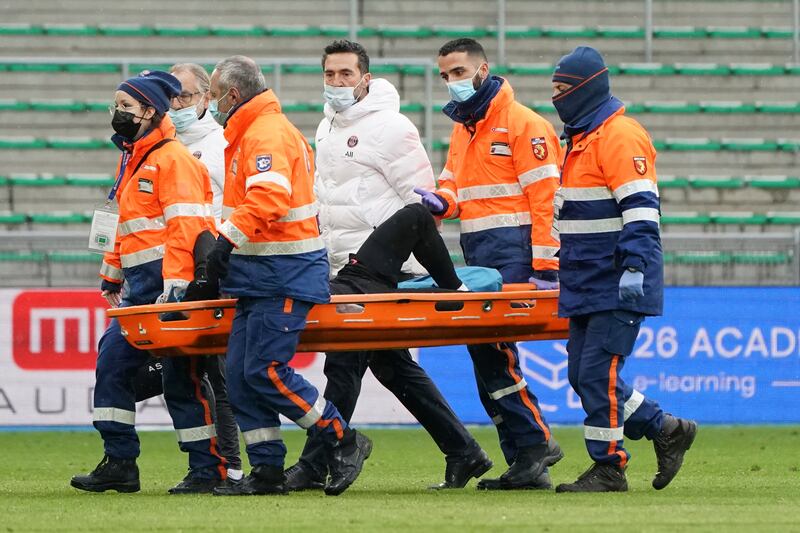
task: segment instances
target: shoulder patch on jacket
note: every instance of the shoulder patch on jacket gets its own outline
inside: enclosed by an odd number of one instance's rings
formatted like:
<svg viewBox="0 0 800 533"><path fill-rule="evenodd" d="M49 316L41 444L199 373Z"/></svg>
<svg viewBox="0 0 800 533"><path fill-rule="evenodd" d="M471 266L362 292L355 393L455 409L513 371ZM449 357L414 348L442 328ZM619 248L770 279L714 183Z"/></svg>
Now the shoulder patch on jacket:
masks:
<svg viewBox="0 0 800 533"><path fill-rule="evenodd" d="M647 162L645 157L639 156L637 157L633 157L634 168L638 174L643 175L647 174Z"/></svg>
<svg viewBox="0 0 800 533"><path fill-rule="evenodd" d="M531 139L533 154L538 160L543 160L547 158L548 152L545 137L535 137Z"/></svg>
<svg viewBox="0 0 800 533"><path fill-rule="evenodd" d="M270 170L272 166L272 154L267 154L265 155L258 155L255 160L256 168L259 172L265 172Z"/></svg>

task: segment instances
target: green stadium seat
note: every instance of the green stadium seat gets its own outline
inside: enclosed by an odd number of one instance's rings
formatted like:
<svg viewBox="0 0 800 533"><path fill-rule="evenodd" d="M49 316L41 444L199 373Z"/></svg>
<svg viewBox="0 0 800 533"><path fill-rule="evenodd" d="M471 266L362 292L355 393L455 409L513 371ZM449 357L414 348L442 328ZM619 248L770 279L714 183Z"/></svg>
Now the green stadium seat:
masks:
<svg viewBox="0 0 800 533"><path fill-rule="evenodd" d="M53 137L47 139L47 147L54 149L77 150L94 150L107 148L111 142L104 139L85 137Z"/></svg>
<svg viewBox="0 0 800 533"><path fill-rule="evenodd" d="M625 106L626 113L631 114L635 114L642 113L646 112L646 107L644 104L630 103L626 103Z"/></svg>
<svg viewBox="0 0 800 533"><path fill-rule="evenodd" d="M746 181L749 186L757 188L772 189L791 189L800 188L800 177L781 175L773 175L771 176L749 176L745 178Z"/></svg>
<svg viewBox="0 0 800 533"><path fill-rule="evenodd" d="M94 36L99 33L99 29L95 26L80 24L44 24L43 28L45 35L60 36Z"/></svg>
<svg viewBox="0 0 800 533"><path fill-rule="evenodd" d="M678 212L662 213L661 220L661 224L676 224L685 225L692 224L703 225L711 222L711 217L707 214L694 211L688 211L686 212Z"/></svg>
<svg viewBox="0 0 800 533"><path fill-rule="evenodd" d="M282 66L282 70L286 73L297 74L315 74L320 75L322 71L321 65L317 64L312 65L310 64L287 64Z"/></svg>
<svg viewBox="0 0 800 533"><path fill-rule="evenodd" d="M490 34L488 28L479 26L452 26L434 25L432 28L433 36L444 38L455 38L466 37L476 39L480 39L485 37ZM494 33L492 34L496 35L496 31L491 33Z"/></svg>
<svg viewBox="0 0 800 533"><path fill-rule="evenodd" d="M788 225L800 225L800 212L795 211L791 212L785 211L772 211L767 213L767 216L771 224Z"/></svg>
<svg viewBox="0 0 800 533"><path fill-rule="evenodd" d="M784 69L786 74L791 75L800 75L800 64L786 64Z"/></svg>
<svg viewBox="0 0 800 533"><path fill-rule="evenodd" d="M0 225L18 225L27 223L27 218L24 214L15 212L7 211L0 211Z"/></svg>
<svg viewBox="0 0 800 533"><path fill-rule="evenodd" d="M759 112L768 113L785 114L796 113L800 113L800 102L756 102L756 107Z"/></svg>
<svg viewBox="0 0 800 533"><path fill-rule="evenodd" d="M543 36L552 38L573 39L583 39L596 37L598 34L596 29L592 27L580 26L546 26L542 28Z"/></svg>
<svg viewBox="0 0 800 533"><path fill-rule="evenodd" d="M739 39L746 38L752 39L753 38L761 38L761 29L754 27L732 26L729 27L723 26L710 26L706 28L708 36L712 38L735 38Z"/></svg>
<svg viewBox="0 0 800 533"><path fill-rule="evenodd" d="M31 262L40 263L46 259L46 254L43 252L19 251L0 251L0 261L5 262Z"/></svg>
<svg viewBox="0 0 800 533"><path fill-rule="evenodd" d="M641 39L645 37L645 32L644 28L635 26L598 26L596 31L598 36L603 38L624 39Z"/></svg>
<svg viewBox="0 0 800 533"><path fill-rule="evenodd" d="M766 75L782 75L786 72L783 66L767 63L735 63L730 65L731 71L734 75L757 75L761 76Z"/></svg>
<svg viewBox="0 0 800 533"><path fill-rule="evenodd" d="M53 211L46 213L29 213L28 217L32 223L47 224L81 224L91 222L91 214L60 211Z"/></svg>
<svg viewBox="0 0 800 533"><path fill-rule="evenodd" d="M154 28L148 26L138 25L114 24L99 24L98 28L101 34L114 37L147 37L154 34Z"/></svg>
<svg viewBox="0 0 800 533"><path fill-rule="evenodd" d="M378 65L370 66L370 71L374 74L380 74L385 75L396 74L401 71L400 66L401 65L382 64Z"/></svg>
<svg viewBox="0 0 800 533"><path fill-rule="evenodd" d="M402 103L400 107L401 113L419 113L425 111L425 107L423 103L413 102L407 103Z"/></svg>
<svg viewBox="0 0 800 533"><path fill-rule="evenodd" d="M306 25L304 26L282 26L266 27L264 28L267 35L279 37L295 37L299 38L306 37L318 37L323 35L319 27Z"/></svg>
<svg viewBox="0 0 800 533"><path fill-rule="evenodd" d="M795 152L800 151L800 139L778 139L777 142L779 149L785 151L790 151Z"/></svg>
<svg viewBox="0 0 800 533"><path fill-rule="evenodd" d="M767 215L745 211L726 211L724 212L713 212L709 213L713 223L717 224L732 225L763 225L767 223L768 219Z"/></svg>
<svg viewBox="0 0 800 533"><path fill-rule="evenodd" d="M791 27L762 27L761 30L762 35L767 38L790 39L793 37L793 31Z"/></svg>
<svg viewBox="0 0 800 533"><path fill-rule="evenodd" d="M11 174L8 178L8 180L11 185L23 187L38 187L61 186L68 184L66 178L57 176L49 175L27 174Z"/></svg>
<svg viewBox="0 0 800 533"><path fill-rule="evenodd" d="M665 102L644 102L644 108L647 112L664 114L679 113L695 113L699 112L701 108L699 104L682 101L669 101ZM630 110L630 106L626 106L626 110Z"/></svg>
<svg viewBox="0 0 800 533"><path fill-rule="evenodd" d="M88 252L66 251L51 251L47 253L47 259L52 262L57 263L100 263L102 260L102 256L98 254Z"/></svg>
<svg viewBox="0 0 800 533"><path fill-rule="evenodd" d="M739 101L709 101L707 102L700 102L700 106L703 112L710 113L752 113L756 111L756 107L755 104L741 102Z"/></svg>
<svg viewBox="0 0 800 533"><path fill-rule="evenodd" d="M157 70L168 71L173 64L168 64L164 63L160 64L152 63L133 63L129 65L129 71L130 75L136 75L143 71L150 70Z"/></svg>
<svg viewBox="0 0 800 533"><path fill-rule="evenodd" d="M114 176L102 174L67 174L65 178L68 185L78 187L112 187L115 181Z"/></svg>
<svg viewBox="0 0 800 533"><path fill-rule="evenodd" d="M159 25L157 24L154 29L156 35L160 36L181 38L184 37L203 37L211 35L211 29L205 26L191 25L184 26L180 25Z"/></svg>
<svg viewBox="0 0 800 533"><path fill-rule="evenodd" d="M654 38L663 39L688 39L703 38L707 37L706 29L692 26L672 26L670 27L655 27L653 32Z"/></svg>
<svg viewBox="0 0 800 533"><path fill-rule="evenodd" d="M0 149L13 149L17 150L46 148L46 142L45 140L32 137L0 137Z"/></svg>
<svg viewBox="0 0 800 533"><path fill-rule="evenodd" d="M506 31L506 39L530 39L542 37L543 33L542 29L538 27L514 26L507 26ZM496 31L493 32L496 36Z"/></svg>
<svg viewBox="0 0 800 533"><path fill-rule="evenodd" d="M732 261L739 264L764 264L773 265L786 264L791 262L791 254L780 251L735 251L731 253Z"/></svg>
<svg viewBox="0 0 800 533"><path fill-rule="evenodd" d="M59 99L58 100L36 101L30 101L29 106L32 111L61 112L74 112L87 110L85 103L73 100Z"/></svg>
<svg viewBox="0 0 800 533"><path fill-rule="evenodd" d="M45 32L42 27L38 25L34 25L26 23L4 23L0 25L0 35L40 35Z"/></svg>
<svg viewBox="0 0 800 533"><path fill-rule="evenodd" d="M349 35L349 26L330 25L320 26L319 30L322 36L333 38L347 38ZM359 30L359 37L367 36L372 30L371 28L364 31Z"/></svg>
<svg viewBox="0 0 800 533"><path fill-rule="evenodd" d="M682 75L703 76L713 76L728 75L731 71L728 66L716 63L675 63L674 68L675 72Z"/></svg>
<svg viewBox="0 0 800 533"><path fill-rule="evenodd" d="M666 149L673 151L717 151L721 149L721 145L719 142L706 138L668 138L663 141L665 145Z"/></svg>
<svg viewBox="0 0 800 533"><path fill-rule="evenodd" d="M5 176L0 175L0 186L6 186L8 183L8 178Z"/></svg>
<svg viewBox="0 0 800 533"><path fill-rule="evenodd" d="M263 37L267 32L261 26L251 25L211 25L209 28L212 35L222 37Z"/></svg>
<svg viewBox="0 0 800 533"><path fill-rule="evenodd" d="M698 265L723 264L730 263L731 259L730 253L718 251L682 251L674 253L674 262L679 264Z"/></svg>
<svg viewBox="0 0 800 533"><path fill-rule="evenodd" d="M17 72L57 72L63 70L63 63L31 63L7 62L6 67L8 71Z"/></svg>
<svg viewBox="0 0 800 533"><path fill-rule="evenodd" d="M26 102L18 100L6 99L2 99L0 102L0 111L25 111L29 109L30 105Z"/></svg>
<svg viewBox="0 0 800 533"><path fill-rule="evenodd" d="M84 103L87 111L94 112L102 112L107 113L111 101L107 101L89 101Z"/></svg>
<svg viewBox="0 0 800 533"><path fill-rule="evenodd" d="M778 143L773 140L769 140L758 138L725 138L721 140L722 148L726 150L741 151L774 151L778 149Z"/></svg>
<svg viewBox="0 0 800 533"><path fill-rule="evenodd" d="M675 68L671 65L659 63L623 63L619 65L620 72L625 75L642 75L646 76L669 75L674 74Z"/></svg>
<svg viewBox="0 0 800 533"><path fill-rule="evenodd" d="M69 64L62 65L65 71L71 73L119 73L122 69L120 64L111 63L95 64L67 63Z"/></svg>
<svg viewBox="0 0 800 533"><path fill-rule="evenodd" d="M406 75L413 75L417 76L424 75L427 67L422 65L404 65L400 67L400 73Z"/></svg>
<svg viewBox="0 0 800 533"><path fill-rule="evenodd" d="M743 188L744 182L740 178L731 176L693 175L688 177L688 179L692 187L697 188L710 188L733 189Z"/></svg>
<svg viewBox="0 0 800 533"><path fill-rule="evenodd" d="M676 188L676 189L689 187L689 179L686 177L670 175L660 175L657 179L658 189L671 188Z"/></svg>
<svg viewBox="0 0 800 533"><path fill-rule="evenodd" d="M538 101L534 101L527 104L533 110L538 113L555 113L555 109L553 105L551 100Z"/></svg>

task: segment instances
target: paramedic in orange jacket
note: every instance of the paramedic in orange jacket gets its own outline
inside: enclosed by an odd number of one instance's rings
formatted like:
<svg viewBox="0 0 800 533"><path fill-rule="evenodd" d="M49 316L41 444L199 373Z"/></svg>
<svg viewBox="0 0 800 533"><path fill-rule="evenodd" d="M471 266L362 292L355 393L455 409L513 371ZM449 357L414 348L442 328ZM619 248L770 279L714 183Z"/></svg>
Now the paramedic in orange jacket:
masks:
<svg viewBox="0 0 800 533"><path fill-rule="evenodd" d="M625 471L630 455L623 445L623 436L635 440L645 437L653 441L659 469L651 485L662 490L677 473L698 429L696 423L664 413L659 405L633 389L619 376L626 359L633 349L643 318L662 314L663 301L663 261L660 234L660 205L655 167L656 151L646 130L626 114L622 102L611 94L608 70L598 50L583 45L560 59L553 74L553 103L563 123L567 147L560 187L556 197L557 219L554 229L561 237L562 284L559 299L559 315L570 318L568 354L570 384L581 399L586 415L583 432L587 450L594 464L574 482L558 485L556 492L596 492L627 491Z"/></svg>
<svg viewBox="0 0 800 533"><path fill-rule="evenodd" d="M435 215L461 219L461 244L467 265L497 268L506 283L531 282L541 289L553 289L558 287L558 242L551 235L553 196L558 184L559 168L558 162L559 144L553 127L544 119L515 101L513 91L506 79L490 75L487 57L481 45L473 39L459 39L446 44L439 50L438 65L452 99L443 110L454 122L446 165L439 177L439 188L433 193L420 192L423 202ZM477 486L484 489L546 488L551 486L547 468L563 456L551 435L534 394L529 390L521 372L515 343L500 344L469 346L481 401L497 428L505 458L510 468L497 479L482 479Z"/></svg>
<svg viewBox="0 0 800 533"><path fill-rule="evenodd" d="M215 488L216 495L285 494L284 464L286 449L281 437L279 415L284 415L306 429L310 438L319 438L328 446L330 479L324 490L330 495L341 494L356 478L373 445L367 437L351 429L333 404L327 401L318 390L289 366L312 305L329 301L328 262L316 219L318 208L313 191L313 154L307 140L286 118L274 93L267 88L259 66L247 57L233 56L218 63L211 77L209 113L224 126L226 176L220 237L209 255L207 267L210 280L220 279L222 291L238 298L227 354L226 371L230 400L245 443L252 471L241 484Z"/></svg>
<svg viewBox="0 0 800 533"><path fill-rule="evenodd" d="M121 298L121 306L149 304L180 296L194 276L193 246L199 233L215 228L210 209L212 194L207 169L180 143L174 141L175 129L166 113L171 99L181 92L180 82L167 72L153 71L121 82L115 95L112 126L116 133L112 139L122 152L115 185L108 199L118 201L119 215L114 252L106 254L100 272L103 294L114 307L119 301L123 280L127 287ZM72 487L95 492L110 490L135 493L140 487L137 459L140 451L135 426L135 396L133 378L148 358L147 352L132 347L124 338L118 322L113 319L99 342L93 413L94 424L104 441L105 457L91 474L72 477ZM225 462L218 453L215 430L207 401L202 393L196 359L165 359L163 371L165 397L181 449L189 454L189 473L183 481L171 489L171 493L208 492L225 477Z"/></svg>

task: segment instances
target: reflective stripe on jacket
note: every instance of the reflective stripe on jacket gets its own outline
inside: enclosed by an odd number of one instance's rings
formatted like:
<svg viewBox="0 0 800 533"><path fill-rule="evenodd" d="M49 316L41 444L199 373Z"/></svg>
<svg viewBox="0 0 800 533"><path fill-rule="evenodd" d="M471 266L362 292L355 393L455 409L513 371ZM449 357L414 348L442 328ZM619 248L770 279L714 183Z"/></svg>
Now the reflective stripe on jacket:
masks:
<svg viewBox="0 0 800 533"><path fill-rule="evenodd" d="M575 316L604 310L623 309L650 315L661 315L663 302L663 263L659 224L660 208L655 166L656 152L647 132L638 122L624 115L624 107L606 120L600 127L586 135L576 135L565 159L561 186L556 196L556 221L554 227L561 239L561 259L559 313L563 316ZM620 302L618 296L619 279L628 266L644 272L644 297L630 303Z"/></svg>
<svg viewBox="0 0 800 533"><path fill-rule="evenodd" d="M451 136L447 162L440 176L438 193L448 201L449 208L444 217L461 219L462 245L468 265L500 268L521 262L538 270L558 270L558 242L551 234L553 211L553 196L558 184L560 153L560 144L553 127L548 121L514 100L514 92L505 79L500 90L491 103L485 117L477 123L473 134L462 124L455 124Z"/></svg>
<svg viewBox="0 0 800 533"><path fill-rule="evenodd" d="M267 90L247 101L235 110L228 120L224 131L228 144L225 150L226 174L223 207L223 222L219 231L234 244L228 275L223 283L223 291L238 296L260 297L283 296L317 303L329 301L328 261L316 219L318 208L313 191L313 154L307 140L289 121L281 111L279 102L272 91Z"/></svg>
<svg viewBox="0 0 800 533"><path fill-rule="evenodd" d="M127 279L130 293L128 298L137 304L149 303L175 283L190 282L194 277L193 249L197 235L207 229L214 231L214 222L211 213L212 193L207 169L180 142L168 142L150 153L134 176L133 172L146 153L158 142L175 136L175 128L166 114L160 125L126 148L130 154L116 197L119 205L119 222L114 252L106 253L99 275L108 281L119 282Z"/></svg>

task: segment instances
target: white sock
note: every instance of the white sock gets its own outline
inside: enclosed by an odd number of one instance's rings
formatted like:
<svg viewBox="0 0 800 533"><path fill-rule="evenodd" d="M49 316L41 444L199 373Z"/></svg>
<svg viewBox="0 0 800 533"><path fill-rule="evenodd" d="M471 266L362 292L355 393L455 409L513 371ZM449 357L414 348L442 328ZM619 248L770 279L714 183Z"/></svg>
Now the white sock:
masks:
<svg viewBox="0 0 800 533"><path fill-rule="evenodd" d="M230 468L228 468L227 471L227 477L233 480L237 481L242 479L243 475L243 471Z"/></svg>
<svg viewBox="0 0 800 533"><path fill-rule="evenodd" d="M470 290L466 285L462 283L462 285L457 289L458 291L469 292Z"/></svg>

